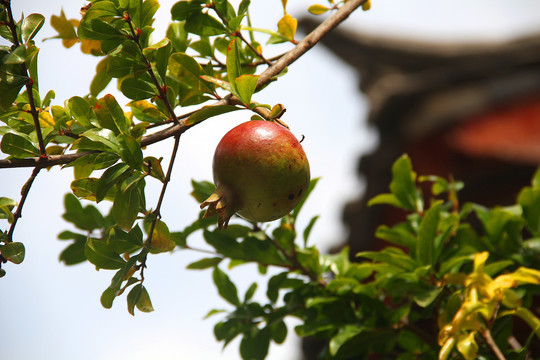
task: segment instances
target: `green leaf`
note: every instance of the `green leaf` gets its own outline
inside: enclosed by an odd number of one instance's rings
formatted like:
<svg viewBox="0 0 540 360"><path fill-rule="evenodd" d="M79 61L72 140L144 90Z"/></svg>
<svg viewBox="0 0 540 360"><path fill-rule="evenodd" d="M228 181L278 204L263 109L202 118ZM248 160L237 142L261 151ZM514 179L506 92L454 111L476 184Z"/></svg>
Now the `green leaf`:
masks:
<svg viewBox="0 0 540 360"><path fill-rule="evenodd" d="M200 64L195 59L188 55L183 53L175 53L170 56L168 65L171 75L183 85L202 91L212 92L211 87L205 82L203 82L199 76L204 75L204 71Z"/></svg>
<svg viewBox="0 0 540 360"><path fill-rule="evenodd" d="M236 79L242 75L242 71L241 67L239 49L235 37L229 44L227 49L226 64L227 70L227 74L229 82L232 86L236 95L237 93Z"/></svg>
<svg viewBox="0 0 540 360"><path fill-rule="evenodd" d="M202 12L203 7L204 5L204 1L178 1L172 6L171 10L172 20L180 21L184 21L190 16L194 14Z"/></svg>
<svg viewBox="0 0 540 360"><path fill-rule="evenodd" d="M165 175L162 168L161 163L161 159L158 159L154 157L145 157L143 160L144 167L144 171L151 176L163 182L165 181Z"/></svg>
<svg viewBox="0 0 540 360"><path fill-rule="evenodd" d="M129 133L130 121L125 115L122 109L113 96L108 94L98 100L94 108L98 121L102 127L109 129L118 134L122 132Z"/></svg>
<svg viewBox="0 0 540 360"><path fill-rule="evenodd" d="M192 183L193 190L191 194L195 199L198 203L202 203L204 201L212 194L215 189L215 188L214 184L208 181L199 181L191 180L191 185Z"/></svg>
<svg viewBox="0 0 540 360"><path fill-rule="evenodd" d="M421 210L421 205L415 184L416 178L416 174L412 169L412 165L410 159L407 155L403 155L399 159L395 161L392 167L392 172L393 178L390 187L391 192L393 193L398 200L403 208L412 211Z"/></svg>
<svg viewBox="0 0 540 360"><path fill-rule="evenodd" d="M120 290L120 285L122 284L118 284L114 286L109 286L102 294L100 298L101 303L104 308L108 309L112 308L113 302Z"/></svg>
<svg viewBox="0 0 540 360"><path fill-rule="evenodd" d="M9 242L3 245L0 245L0 254L7 260L15 264L20 264L24 260L25 254L25 248L23 244L19 242Z"/></svg>
<svg viewBox="0 0 540 360"><path fill-rule="evenodd" d="M213 280L221 297L222 297L230 303L236 306L240 306L240 301L238 297L237 289L233 282L229 278L226 273L225 273L216 266L213 272Z"/></svg>
<svg viewBox="0 0 540 360"><path fill-rule="evenodd" d="M33 13L35 14L31 14L25 18L22 23L21 30L23 41L26 43L34 38L34 37L44 24L45 18L42 14Z"/></svg>
<svg viewBox="0 0 540 360"><path fill-rule="evenodd" d="M82 230L92 231L92 230L103 227L104 223L104 219L100 212L94 206L90 205L83 208L79 200L73 194L67 193L64 198L64 205L66 210L63 216L64 219L74 224L78 228Z"/></svg>
<svg viewBox="0 0 540 360"><path fill-rule="evenodd" d="M66 265L73 265L81 263L86 261L85 250L85 246L87 238L81 234L74 234L73 238L75 241L67 247L61 252L58 259ZM65 231L59 235L59 238L66 233Z"/></svg>
<svg viewBox="0 0 540 360"><path fill-rule="evenodd" d="M12 223L14 219L12 212L12 209L17 205L16 201L6 197L0 197L0 219L8 219L8 223Z"/></svg>
<svg viewBox="0 0 540 360"><path fill-rule="evenodd" d="M205 258L194 262L187 265L187 269L198 270L205 269L217 266L223 259L222 257L215 257L211 258Z"/></svg>
<svg viewBox="0 0 540 360"><path fill-rule="evenodd" d="M128 231L132 228L133 224L136 219L139 212L140 206L139 190L137 186L131 186L126 189L117 192L112 207L112 215L117 224L124 230Z"/></svg>
<svg viewBox="0 0 540 360"><path fill-rule="evenodd" d="M143 160L143 153L140 147L140 142L128 133L122 133L117 137L119 148L119 154L123 161L127 164L133 169L142 170Z"/></svg>
<svg viewBox="0 0 540 360"><path fill-rule="evenodd" d="M101 240L89 238L86 243L85 248L85 255L88 260L98 268L107 269L119 269L123 267L126 262L121 256L110 248L108 244Z"/></svg>
<svg viewBox="0 0 540 360"><path fill-rule="evenodd" d="M227 31L220 21L206 13L199 12L195 12L190 15L187 20L185 24L185 30L193 34L201 36L213 36L225 34Z"/></svg>
<svg viewBox="0 0 540 360"><path fill-rule="evenodd" d="M102 50L106 53L122 43L126 38L122 32L103 20L95 19L91 19L89 20L85 18L80 24L78 28L78 35L81 40L97 40L102 41ZM106 45L106 40L110 43Z"/></svg>
<svg viewBox="0 0 540 360"><path fill-rule="evenodd" d="M4 65L5 64L21 64L25 63L27 56L27 49L25 45L21 45L16 48L10 54L6 56L2 59Z"/></svg>
<svg viewBox="0 0 540 360"><path fill-rule="evenodd" d="M268 353L269 344L270 340L270 329L267 327L261 329L254 328L249 334L244 335L240 344L240 353L243 359L257 360L261 360L265 359Z"/></svg>
<svg viewBox="0 0 540 360"><path fill-rule="evenodd" d="M120 88L123 94L130 99L135 100L142 100L146 99L151 98L156 95L156 91L157 92L153 86L140 78L128 78L121 82L121 86Z"/></svg>
<svg viewBox="0 0 540 360"><path fill-rule="evenodd" d="M200 109L188 117L186 121L185 125L188 126L194 125L211 117L217 116L226 113L241 109L233 105L222 105L214 106L208 105L210 106L204 106Z"/></svg>
<svg viewBox="0 0 540 360"><path fill-rule="evenodd" d="M434 245L440 217L440 212L441 202L436 202L424 215L419 227L418 241L416 248L416 259L420 265L434 265L436 261L435 249Z"/></svg>
<svg viewBox="0 0 540 360"><path fill-rule="evenodd" d="M103 174L98 182L96 189L96 202L103 200L111 188L113 186L119 181L120 177L126 173L130 169L128 165L123 163L119 163L107 169Z"/></svg>
<svg viewBox="0 0 540 360"><path fill-rule="evenodd" d="M95 195L98 179L94 178L80 178L73 181L70 185L72 191L76 196L80 198L95 201Z"/></svg>
<svg viewBox="0 0 540 360"><path fill-rule="evenodd" d="M364 327L360 325L345 325L344 327L340 328L339 332L334 336L330 339L329 346L329 351L332 356L335 356L339 350L345 343L364 331Z"/></svg>
<svg viewBox="0 0 540 360"><path fill-rule="evenodd" d="M393 247L388 247L379 251L373 252L374 251L361 252L356 255L358 257L362 257L370 259L370 260L384 263L401 268L407 271L412 271L417 268L417 263L407 254L402 251L401 249Z"/></svg>
<svg viewBox="0 0 540 360"><path fill-rule="evenodd" d="M272 324L271 324L270 328L271 332L271 336L274 342L278 344L280 344L284 342L287 336L287 331L288 333L287 327L284 321L279 321Z"/></svg>
<svg viewBox="0 0 540 360"><path fill-rule="evenodd" d="M232 93L236 92L235 91L232 84L228 82L211 76L205 75L201 75L200 78L207 82L209 82L216 85L221 87L226 90Z"/></svg>
<svg viewBox="0 0 540 360"><path fill-rule="evenodd" d="M128 311L133 317L134 315L134 310L136 305L141 297L143 288L143 284L136 284L130 291L127 296L127 303Z"/></svg>
<svg viewBox="0 0 540 360"><path fill-rule="evenodd" d="M303 234L304 246L305 248L307 245L308 239L313 227L318 219L319 217L319 215L317 215L312 218L304 230Z"/></svg>
<svg viewBox="0 0 540 360"><path fill-rule="evenodd" d="M148 313L154 311L154 309L151 302L150 297L147 290L144 286L142 286L141 295L140 293L139 299L136 304L137 309L142 312Z"/></svg>
<svg viewBox="0 0 540 360"><path fill-rule="evenodd" d="M396 207L401 207L402 205L401 203L395 195L396 194L388 193L385 193L377 195L368 201L368 206L386 204L386 205L390 205Z"/></svg>
<svg viewBox="0 0 540 360"><path fill-rule="evenodd" d="M540 189L538 188L525 187L520 192L517 200L519 205L522 206L523 216L527 223L527 227L531 232L537 236L540 235Z"/></svg>
<svg viewBox="0 0 540 360"><path fill-rule="evenodd" d="M416 239L407 226L407 224L402 223L390 228L384 225L379 226L376 231L375 236L379 238L389 242L395 245L403 246L409 249L414 253L412 250L416 248Z"/></svg>
<svg viewBox="0 0 540 360"><path fill-rule="evenodd" d="M425 308L432 304L436 299L443 289L443 287L439 287L430 289L427 290L422 292L415 295L413 299L418 306Z"/></svg>
<svg viewBox="0 0 540 360"><path fill-rule="evenodd" d="M252 298L255 293L256 289L257 291L258 284L255 282L250 285L250 286L246 291L244 298L244 303L246 303Z"/></svg>
<svg viewBox="0 0 540 360"><path fill-rule="evenodd" d="M113 165L119 160L119 156L115 154L111 153L90 153L79 158L65 165L64 168L71 167L77 167L81 166L83 167L88 166L92 170L98 170L102 169L107 168Z"/></svg>
<svg viewBox="0 0 540 360"><path fill-rule="evenodd" d="M168 119L169 117L155 106L147 101L143 100L137 101L132 101L128 104L131 108L133 115L138 119L145 122L160 123Z"/></svg>
<svg viewBox="0 0 540 360"><path fill-rule="evenodd" d="M5 153L18 158L33 157L40 156L40 151L33 143L30 139L28 135L9 132L4 135L0 145L0 149Z"/></svg>
<svg viewBox="0 0 540 360"><path fill-rule="evenodd" d="M84 16L84 20L94 19L106 17L112 17L120 15L119 10L116 6L114 2L106 0L104 1L100 1L93 3L89 9Z"/></svg>
<svg viewBox="0 0 540 360"><path fill-rule="evenodd" d="M163 84L165 79L168 63L168 61L171 54L172 46L171 42L167 37L159 42L145 49L144 53L151 52L152 54L154 63L157 71L162 80Z"/></svg>
<svg viewBox="0 0 540 360"><path fill-rule="evenodd" d="M256 89L259 76L255 75L251 75L245 74L247 75L242 75L235 80L236 89L240 99L246 106L251 102L251 98Z"/></svg>
<svg viewBox="0 0 540 360"><path fill-rule="evenodd" d="M84 149L84 147L80 147L80 145L83 145L83 140L88 139L94 142L104 145L106 150L115 152L115 153L119 154L120 150L117 137L113 131L105 128L101 129L91 128L93 129L88 130L81 134L80 134L83 138L79 139L76 143L79 149ZM96 150L101 150L103 147L97 147ZM95 148L89 147L92 151Z"/></svg>
<svg viewBox="0 0 540 360"><path fill-rule="evenodd" d="M113 57L107 56L100 61L96 66L95 75L91 83L90 88L90 94L95 97L96 97L105 89L112 79L112 77L107 73L107 69Z"/></svg>
<svg viewBox="0 0 540 360"><path fill-rule="evenodd" d="M166 223L160 220L156 219L154 227L152 232L152 236L150 249L150 253L155 254L172 251L176 245L171 236L170 231ZM151 221L148 220L154 216L147 216L145 219L146 231L149 232L151 225Z"/></svg>

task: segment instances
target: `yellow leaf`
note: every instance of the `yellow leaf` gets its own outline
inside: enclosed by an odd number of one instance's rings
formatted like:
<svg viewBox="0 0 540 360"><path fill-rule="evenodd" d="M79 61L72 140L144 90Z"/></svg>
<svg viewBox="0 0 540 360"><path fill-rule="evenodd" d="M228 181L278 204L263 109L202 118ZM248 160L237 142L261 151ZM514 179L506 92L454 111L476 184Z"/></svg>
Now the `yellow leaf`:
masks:
<svg viewBox="0 0 540 360"><path fill-rule="evenodd" d="M441 360L446 360L450 355L451 354L455 344L455 338L451 337L453 338L450 338L443 344L439 353L438 359Z"/></svg>
<svg viewBox="0 0 540 360"><path fill-rule="evenodd" d="M77 39L62 39L62 45L66 48L70 48L74 45L80 40Z"/></svg>
<svg viewBox="0 0 540 360"><path fill-rule="evenodd" d="M39 118L41 127L46 127L53 126L55 125L55 121L53 117L51 116L49 112L45 111L41 111L40 113L39 111Z"/></svg>
<svg viewBox="0 0 540 360"><path fill-rule="evenodd" d="M81 51L86 54L89 54L97 56L102 55L101 46L101 41L97 40L88 40L86 39L81 41Z"/></svg>
<svg viewBox="0 0 540 360"><path fill-rule="evenodd" d="M521 267L512 273L501 276L507 276L512 278L518 285L527 284L536 284L536 285L540 284L540 271L534 269L523 267Z"/></svg>
<svg viewBox="0 0 540 360"><path fill-rule="evenodd" d="M308 10L311 14L318 15L322 14L328 11L329 9L328 7L318 4L313 5L309 6Z"/></svg>
<svg viewBox="0 0 540 360"><path fill-rule="evenodd" d="M286 14L286 10L287 2L289 0L284 0L280 1L282 2L283 9L285 14Z"/></svg>
<svg viewBox="0 0 540 360"><path fill-rule="evenodd" d="M476 357L478 350L478 346L474 338L476 333L477 332L473 331L468 334L459 334L457 337L457 346L458 350L463 356L467 360L472 360L476 359Z"/></svg>
<svg viewBox="0 0 540 360"><path fill-rule="evenodd" d="M49 155L62 155L65 149L63 146L55 145L51 145L46 148L46 153Z"/></svg>
<svg viewBox="0 0 540 360"><path fill-rule="evenodd" d="M362 5L363 12L364 11L366 11L370 9L371 7L371 2L372 1L369 0L365 1Z"/></svg>
<svg viewBox="0 0 540 360"><path fill-rule="evenodd" d="M288 39L288 40L293 41L294 39L295 34L297 26L297 20L287 13L284 17L279 20L278 25L278 33L282 35Z"/></svg>
<svg viewBox="0 0 540 360"><path fill-rule="evenodd" d="M487 251L485 252L475 254L474 263L474 272L479 273L484 273L484 267L488 257L489 257L489 253Z"/></svg>

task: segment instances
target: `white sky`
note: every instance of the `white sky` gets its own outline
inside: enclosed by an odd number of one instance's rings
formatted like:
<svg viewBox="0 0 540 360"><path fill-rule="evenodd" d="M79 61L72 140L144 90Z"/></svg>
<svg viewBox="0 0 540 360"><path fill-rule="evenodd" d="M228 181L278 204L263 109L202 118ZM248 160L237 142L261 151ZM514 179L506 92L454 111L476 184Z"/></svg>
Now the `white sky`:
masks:
<svg viewBox="0 0 540 360"><path fill-rule="evenodd" d="M182 251L149 257L145 283L150 293L155 311L149 314L136 313L134 318L126 312L125 295L117 299L112 310L103 309L99 302L100 293L107 287L114 272L94 270L90 264L66 267L58 262L58 255L67 244L57 240L57 234L70 227L60 218L63 211L62 199L73 177L70 170L60 172L56 169L40 174L31 192L15 234L15 240L24 242L27 250L26 259L20 266L6 264L7 275L0 282L0 319L2 323L0 350L3 359L24 360L43 358L88 360L93 359L239 359L237 341L231 344L223 351L214 339L212 330L220 315L203 321L204 316L211 308L227 308L212 284L210 271L187 271L184 266L204 255ZM284 119L298 137L305 135L303 146L310 160L313 177L324 177L307 204L301 220L300 229L316 214L322 215L312 234L312 240L325 250L346 236L340 219L343 202L360 194L363 186L355 177L358 155L373 146L376 140L363 121L368 106L357 90L357 74L319 45L290 68L289 74L255 96L256 101L272 104L283 103L288 110ZM451 40L504 39L540 30L540 3L535 0L479 0L466 2L419 0L400 1L373 0L372 11L352 14L345 26L350 29L366 31L370 33L445 41ZM49 24L50 14L58 14L62 6L68 18L75 18L84 2L76 0L14 0L13 6L15 14L38 12L47 16L47 23L38 35L40 86L42 94L53 88L57 94L53 104L61 104L72 95L86 95L98 58L82 55L76 47L66 51L56 39L43 43L42 38L55 35ZM179 230L192 221L198 212L198 204L189 197L191 179L211 179L211 160L216 144L226 131L251 116L248 112L237 112L233 115L209 120L189 131L182 137L179 157L162 211L164 219L172 230ZM257 27L274 27L281 14L281 1L253 0L251 14ZM19 201L19 192L31 169L1 170L0 181L3 195ZM292 322L289 327L289 339L284 346L271 346L269 359L298 359L299 353ZM239 285L241 295L251 282L258 280L251 265L231 270L230 275ZM161 1L154 40L160 41L170 18L169 9L175 1ZM290 0L288 11L300 17L315 0ZM168 159L172 143L168 141L148 148L148 154ZM160 186L149 181L148 205L155 204ZM122 105L127 102L112 85L105 91L116 95ZM264 300L264 286L259 286L258 299ZM202 244L202 238L193 238L193 243Z"/></svg>

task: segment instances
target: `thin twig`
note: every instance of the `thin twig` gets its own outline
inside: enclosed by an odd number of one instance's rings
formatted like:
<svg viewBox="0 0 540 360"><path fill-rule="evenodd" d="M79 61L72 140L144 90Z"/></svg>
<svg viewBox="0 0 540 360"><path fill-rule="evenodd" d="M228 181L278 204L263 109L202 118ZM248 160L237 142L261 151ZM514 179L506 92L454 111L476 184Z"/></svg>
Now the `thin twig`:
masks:
<svg viewBox="0 0 540 360"><path fill-rule="evenodd" d="M368 0L349 0L332 15L318 26L295 46L292 50L288 52L271 66L262 73L258 79L257 88L260 88L265 85L275 76L279 74L288 66L294 62L315 45L329 32L336 27L348 17L353 12L364 3Z"/></svg>
<svg viewBox="0 0 540 360"><path fill-rule="evenodd" d="M230 33L230 35L237 37L247 45L252 52L266 64L270 66L274 65L267 59L256 49L253 46L242 34L241 31L237 31L233 33ZM228 21L223 14L220 13L217 9L214 3L213 2L210 6L216 13L226 26L228 26Z"/></svg>
<svg viewBox="0 0 540 360"><path fill-rule="evenodd" d="M30 112L32 116L36 132L40 152L42 157L46 157L46 151L44 142L39 121L39 116L37 110L35 106L35 102L32 89L33 88L34 80L29 76L25 61L20 64L22 75L23 76L29 79L25 86L27 91L30 108ZM10 30L13 40L13 44L17 47L21 46L18 40L16 25L13 17L10 0L4 2L8 17L8 22L7 24Z"/></svg>
<svg viewBox="0 0 540 360"><path fill-rule="evenodd" d="M23 186L21 190L21 199L14 214L13 213L14 220L9 229L7 236L9 242L13 242L13 236L16 225L18 221L22 216L22 210L30 190L33 183L35 179L39 173L42 168L40 167L35 167L32 172L31 176L29 178Z"/></svg>
<svg viewBox="0 0 540 360"><path fill-rule="evenodd" d="M255 48L253 46L249 41L247 41L240 31L237 31L234 35L240 38L249 48L252 52L256 54L257 57L261 59L264 63L270 66L274 65L273 64L270 60L263 56L264 55Z"/></svg>
<svg viewBox="0 0 540 360"><path fill-rule="evenodd" d="M486 341L486 342L490 347L497 358L499 360L506 360L505 356L504 355L495 342L493 338L489 329L485 329L485 330L481 332L482 335Z"/></svg>
<svg viewBox="0 0 540 360"><path fill-rule="evenodd" d="M152 239L154 230L158 220L161 218L161 208L165 195L167 187L170 181L175 160L176 159L179 146L180 134L175 136L175 140L171 157L168 168L163 184L161 192L155 209L153 213L155 217L151 224L147 240L145 246L148 250L151 248ZM141 272L141 279L144 279L144 269L146 268L147 254L141 262L140 266Z"/></svg>

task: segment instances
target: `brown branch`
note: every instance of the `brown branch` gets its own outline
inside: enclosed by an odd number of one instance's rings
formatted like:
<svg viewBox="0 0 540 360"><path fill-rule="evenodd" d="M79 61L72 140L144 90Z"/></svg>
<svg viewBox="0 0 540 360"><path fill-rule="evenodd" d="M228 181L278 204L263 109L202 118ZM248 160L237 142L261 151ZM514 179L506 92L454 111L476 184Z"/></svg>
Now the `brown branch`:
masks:
<svg viewBox="0 0 540 360"><path fill-rule="evenodd" d="M347 17L367 0L350 0L309 34L302 40L291 50L282 56L270 67L265 70L260 76L257 85L260 88L272 80L272 78L280 73L315 45L321 38L347 18ZM0 160L0 168L27 167L34 167L38 166L45 167L56 165L66 164L89 153L78 153L75 154L51 156L47 159L40 161L36 158L26 159L12 159ZM147 146L183 133L192 126L187 126L184 120L170 127L154 133L144 136L141 141L141 146ZM212 104L212 106L228 105L235 104L237 100L230 94ZM265 110L259 110L264 114Z"/></svg>
<svg viewBox="0 0 540 360"><path fill-rule="evenodd" d="M35 179L39 173L42 168L40 167L35 167L32 172L31 176L29 178L23 186L21 190L21 199L18 204L15 213L13 214L14 220L11 225L7 234L8 242L13 242L13 237L14 231L18 221L22 216L22 210L30 190L33 183Z"/></svg>
<svg viewBox="0 0 540 360"><path fill-rule="evenodd" d="M160 195L155 209L153 212L155 218L152 222L149 231L147 240L145 246L149 251L152 243L153 233L157 222L161 217L161 208L165 195L167 187L171 179L172 172L177 154L179 146L180 136L182 135L179 134L175 135L175 140L172 153L167 172L165 177ZM146 268L147 254L146 254L141 262L140 267L141 280L144 281L144 269Z"/></svg>
<svg viewBox="0 0 540 360"><path fill-rule="evenodd" d="M505 356L504 355L495 342L493 338L489 329L485 329L485 330L481 332L482 335L486 341L487 345L488 344L498 360L506 360Z"/></svg>

